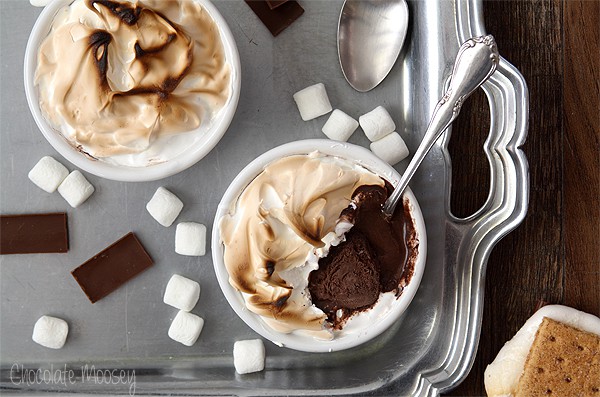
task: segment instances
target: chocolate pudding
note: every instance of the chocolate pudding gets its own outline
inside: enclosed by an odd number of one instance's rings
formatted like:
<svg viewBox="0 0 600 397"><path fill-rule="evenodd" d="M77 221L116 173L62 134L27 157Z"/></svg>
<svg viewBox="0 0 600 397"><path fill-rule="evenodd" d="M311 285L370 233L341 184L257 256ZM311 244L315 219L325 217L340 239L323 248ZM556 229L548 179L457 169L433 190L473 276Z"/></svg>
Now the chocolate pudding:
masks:
<svg viewBox="0 0 600 397"><path fill-rule="evenodd" d="M327 314L328 320L339 329L354 312L371 308L377 301L380 293L395 291L397 295L401 294L403 288L410 280L414 271L414 260L418 252L418 243L414 222L410 214L408 203L399 208L390 220L382 211L382 206L393 189L387 182L385 186L360 186L354 191L352 203L340 214L340 221L348 222L354 225L345 235L345 241L330 249L329 254L318 262L319 268L310 274L308 286L313 303Z"/></svg>
<svg viewBox="0 0 600 397"><path fill-rule="evenodd" d="M331 314L341 308L352 310L370 307L378 300L380 288L380 274L379 267L372 253L369 243L361 232L348 234L345 242L332 248L327 256L319 260L319 269L312 272L309 278L309 288L313 303L326 313Z"/></svg>

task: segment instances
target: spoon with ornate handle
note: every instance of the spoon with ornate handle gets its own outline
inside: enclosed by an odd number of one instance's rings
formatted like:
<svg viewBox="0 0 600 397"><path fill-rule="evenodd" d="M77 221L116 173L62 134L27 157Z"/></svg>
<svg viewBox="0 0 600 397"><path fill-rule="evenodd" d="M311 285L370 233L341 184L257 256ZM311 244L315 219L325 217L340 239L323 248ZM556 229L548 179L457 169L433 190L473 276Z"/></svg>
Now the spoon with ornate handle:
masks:
<svg viewBox="0 0 600 397"><path fill-rule="evenodd" d="M399 200L408 183L423 160L436 141L456 118L465 99L471 94L493 74L499 62L499 55L494 38L489 35L469 39L459 49L455 62L449 86L441 100L437 104L423 139L408 166L394 190L383 206L383 211L388 217L392 215Z"/></svg>

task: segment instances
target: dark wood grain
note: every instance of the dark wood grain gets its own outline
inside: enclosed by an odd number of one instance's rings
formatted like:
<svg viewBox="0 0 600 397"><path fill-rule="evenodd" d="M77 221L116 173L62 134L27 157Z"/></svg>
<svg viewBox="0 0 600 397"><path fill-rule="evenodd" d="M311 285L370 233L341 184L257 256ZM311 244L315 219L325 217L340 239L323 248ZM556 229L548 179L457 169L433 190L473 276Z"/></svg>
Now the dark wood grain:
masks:
<svg viewBox="0 0 600 397"><path fill-rule="evenodd" d="M473 214L482 207L488 196L490 184L490 169L488 161L483 150L484 143L489 132L490 124L490 115L487 98L482 90L478 90L464 103L461 112L453 125L452 134L449 144L449 151L452 156L452 167L451 212L459 218L465 218Z"/></svg>
<svg viewBox="0 0 600 397"><path fill-rule="evenodd" d="M524 147L530 166L530 197L528 214L522 224L496 246L488 262L482 331L475 363L467 379L448 396L485 396L483 373L486 366L493 360L500 349L533 313L540 301L567 305L600 316L600 47L600 0L527 0L523 1L485 1L484 6L486 29L496 37L501 54L524 74L530 93L530 123L528 139ZM489 165L479 153L487 132L490 117L485 114L486 100L475 97L465 104L465 111L454 127L449 149L453 159L453 174L452 211L459 216L469 215L482 205L488 195Z"/></svg>
<svg viewBox="0 0 600 397"><path fill-rule="evenodd" d="M565 304L578 307L585 311L599 313L600 307L600 110L600 1L566 1L564 11L564 100L564 140L563 144L564 174L563 186L564 206L563 232L565 236L565 264L569 275L565 280Z"/></svg>

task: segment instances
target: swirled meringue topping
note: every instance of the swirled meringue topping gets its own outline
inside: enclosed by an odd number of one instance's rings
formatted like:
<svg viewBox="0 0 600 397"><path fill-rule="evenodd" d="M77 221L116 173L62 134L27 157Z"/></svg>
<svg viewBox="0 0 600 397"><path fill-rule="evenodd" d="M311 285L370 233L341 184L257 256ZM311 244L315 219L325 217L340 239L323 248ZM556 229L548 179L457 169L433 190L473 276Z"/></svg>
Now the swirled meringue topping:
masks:
<svg viewBox="0 0 600 397"><path fill-rule="evenodd" d="M218 27L203 7L195 1L183 0L122 0L77 0L59 10L53 21L50 32L39 49L36 76L40 105L45 118L77 147L94 157L101 158L145 152L162 137L193 130L206 123L223 107L230 94L230 69L226 61ZM152 148L152 154L137 160L127 157L127 165L141 165L168 160L160 156L161 149ZM163 148L173 156L178 153L172 148Z"/></svg>
<svg viewBox="0 0 600 397"><path fill-rule="evenodd" d="M314 269L315 261L306 260L315 253L324 255L332 242L338 243L349 226L337 222L341 213L350 204L353 193L359 186L368 185L384 186L384 180L375 174L352 162L315 152L309 155L296 155L283 158L268 165L244 190L225 216L220 221L220 232L224 247L224 261L227 268L232 286L242 293L249 310L261 316L269 326L280 332L306 331L319 338L332 339L332 332L326 328L327 315L312 304L308 296L308 273Z"/></svg>

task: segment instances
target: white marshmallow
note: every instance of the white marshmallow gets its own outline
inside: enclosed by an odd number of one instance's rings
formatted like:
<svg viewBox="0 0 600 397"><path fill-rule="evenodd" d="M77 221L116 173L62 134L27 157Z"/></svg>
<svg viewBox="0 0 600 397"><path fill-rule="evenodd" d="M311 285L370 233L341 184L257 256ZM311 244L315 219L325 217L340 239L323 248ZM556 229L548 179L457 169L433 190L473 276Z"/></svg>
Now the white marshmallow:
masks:
<svg viewBox="0 0 600 397"><path fill-rule="evenodd" d="M170 338L187 346L192 346L197 340L202 330L205 321L200 317L191 313L179 310L169 329L168 334Z"/></svg>
<svg viewBox="0 0 600 397"><path fill-rule="evenodd" d="M332 113L322 129L322 131L329 139L340 141L347 141L359 125L358 121L357 121L339 109L335 109Z"/></svg>
<svg viewBox="0 0 600 397"><path fill-rule="evenodd" d="M44 315L38 319L34 326L33 334L32 337L33 341L45 347L53 349L59 349L64 346L68 333L68 325L66 321L62 319Z"/></svg>
<svg viewBox="0 0 600 397"><path fill-rule="evenodd" d="M74 209L87 200L92 195L95 190L93 186L91 185L80 171L76 170L69 174L59 186L58 191L61 195Z"/></svg>
<svg viewBox="0 0 600 397"><path fill-rule="evenodd" d="M394 132L381 139L370 144L371 151L377 156L391 165L395 164L406 158L409 154L409 151L404 141L398 133Z"/></svg>
<svg viewBox="0 0 600 397"><path fill-rule="evenodd" d="M166 287L163 302L178 309L188 312L192 310L198 301L201 289L199 283L193 280L174 274L170 279Z"/></svg>
<svg viewBox="0 0 600 397"><path fill-rule="evenodd" d="M261 339L256 339L252 340L235 341L233 351L235 369L238 374L244 374L262 371L265 365L265 348Z"/></svg>
<svg viewBox="0 0 600 397"><path fill-rule="evenodd" d="M173 223L183 208L183 204L179 198L163 187L159 187L151 199L147 204L146 208L150 215L162 225L168 228Z"/></svg>
<svg viewBox="0 0 600 397"><path fill-rule="evenodd" d="M361 127L370 141L373 142L381 139L395 131L396 125L387 111L384 107L378 105L378 107L367 113L359 117L359 122Z"/></svg>
<svg viewBox="0 0 600 397"><path fill-rule="evenodd" d="M30 0L30 4L36 7L44 7L49 4L52 0Z"/></svg>
<svg viewBox="0 0 600 397"><path fill-rule="evenodd" d="M308 87L294 94L293 97L296 103L301 116L302 120L306 121L314 119L331 111L332 109L324 84L319 83Z"/></svg>
<svg viewBox="0 0 600 397"><path fill-rule="evenodd" d="M55 159L49 156L45 156L39 160L37 164L32 168L28 175L30 180L39 187L49 193L53 193L69 174L69 172L67 168Z"/></svg>
<svg viewBox="0 0 600 397"><path fill-rule="evenodd" d="M177 225L175 239L175 252L182 255L193 256L203 256L206 252L206 232L207 230L205 225L193 222L182 222Z"/></svg>

